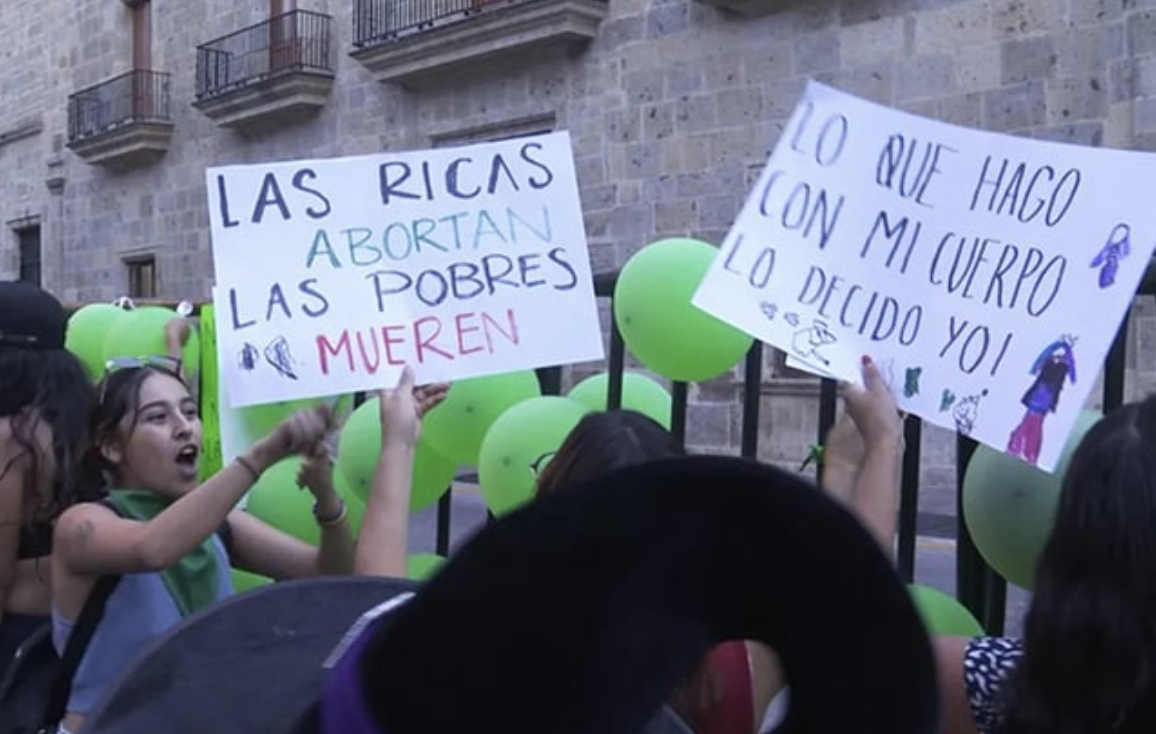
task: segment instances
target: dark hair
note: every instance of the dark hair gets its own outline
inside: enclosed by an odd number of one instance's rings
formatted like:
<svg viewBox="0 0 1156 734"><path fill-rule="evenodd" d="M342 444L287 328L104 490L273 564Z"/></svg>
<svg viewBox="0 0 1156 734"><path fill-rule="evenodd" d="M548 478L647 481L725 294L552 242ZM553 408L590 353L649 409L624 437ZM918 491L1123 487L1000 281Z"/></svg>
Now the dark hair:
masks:
<svg viewBox="0 0 1156 734"><path fill-rule="evenodd" d="M642 413L625 409L587 414L571 431L559 449L538 477L537 490L539 495L552 492L565 485L581 484L613 471L644 462L686 455L685 449L673 436L659 424Z"/></svg>
<svg viewBox="0 0 1156 734"><path fill-rule="evenodd" d="M52 453L56 468L52 481L52 497L42 497L36 514L43 519L53 519L74 502L90 498L99 486L99 478L86 470L83 461L90 445L88 418L95 402L93 386L82 364L73 354L63 349L0 348L0 417L10 419L13 440L20 450L19 455L0 468L0 478L11 470L16 460L28 456L30 469L25 476L24 491L38 497L37 484L43 461L34 436L42 422L51 430Z"/></svg>
<svg viewBox="0 0 1156 734"><path fill-rule="evenodd" d="M1053 528L1037 565L1033 598L1025 621L1024 656L1007 684L1002 734L1127 734L1152 731L1156 713L1156 396L1112 411L1089 430L1074 453L1063 482Z"/></svg>
<svg viewBox="0 0 1156 734"><path fill-rule="evenodd" d="M91 455L91 463L102 472L111 472L116 469L108 463L100 449L109 442L115 440L122 423L126 417L131 417L129 432L135 429L141 391L149 376L162 375L178 381L188 390L188 383L177 372L155 364L144 365L114 370L106 375L96 388L100 399L92 416L93 445Z"/></svg>

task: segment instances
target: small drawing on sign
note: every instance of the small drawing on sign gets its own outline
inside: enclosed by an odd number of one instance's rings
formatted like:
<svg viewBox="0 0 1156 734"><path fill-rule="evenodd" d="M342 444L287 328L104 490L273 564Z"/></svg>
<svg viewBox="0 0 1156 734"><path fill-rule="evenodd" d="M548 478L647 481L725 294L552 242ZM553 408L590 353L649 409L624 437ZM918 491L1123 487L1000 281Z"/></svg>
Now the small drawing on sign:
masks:
<svg viewBox="0 0 1156 734"><path fill-rule="evenodd" d="M793 336L792 345L795 354L802 359L818 361L825 366L830 366L830 360L819 351L822 347L835 343L837 339L828 329L824 321L815 318L812 326L796 331Z"/></svg>
<svg viewBox="0 0 1156 734"><path fill-rule="evenodd" d="M294 380L298 379L293 370L294 361L290 351L288 341L283 337L277 337L265 349L264 354L267 362L277 370L279 374Z"/></svg>
<svg viewBox="0 0 1156 734"><path fill-rule="evenodd" d="M252 371L257 367L260 354L260 350L255 346L246 342L239 355L238 360L239 366L245 371Z"/></svg>
<svg viewBox="0 0 1156 734"><path fill-rule="evenodd" d="M1130 226L1122 223L1115 226L1110 235L1108 241L1091 262L1090 268L1100 268L1099 277L1099 285L1102 290L1114 285L1120 262L1130 254Z"/></svg>
<svg viewBox="0 0 1156 734"><path fill-rule="evenodd" d="M919 385L919 381L922 371L922 367L908 367L905 372L904 394L906 398L911 398L919 394L920 390Z"/></svg>
<svg viewBox="0 0 1156 734"><path fill-rule="evenodd" d="M778 312L778 307L776 304L766 301L760 302L760 308L765 317L769 320L774 320L774 319Z"/></svg>
<svg viewBox="0 0 1156 734"><path fill-rule="evenodd" d="M984 389L979 395L972 395L964 398L955 405L953 412L957 430L964 436L969 436L973 430L977 419L980 400L988 395L988 390Z"/></svg>
<svg viewBox="0 0 1156 734"><path fill-rule="evenodd" d="M800 318L798 314L794 312L787 312L784 317L784 318L790 325L795 327L799 326L800 322Z"/></svg>
<svg viewBox="0 0 1156 734"><path fill-rule="evenodd" d="M956 396L949 388L946 388L942 391L939 412L945 412L949 410L955 402Z"/></svg>

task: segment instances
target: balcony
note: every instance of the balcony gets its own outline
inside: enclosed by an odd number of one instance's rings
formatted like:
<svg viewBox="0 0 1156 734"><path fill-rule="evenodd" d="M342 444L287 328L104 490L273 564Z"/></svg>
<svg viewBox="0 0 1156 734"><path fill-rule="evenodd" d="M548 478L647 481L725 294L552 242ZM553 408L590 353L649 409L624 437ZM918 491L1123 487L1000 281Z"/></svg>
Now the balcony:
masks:
<svg viewBox="0 0 1156 734"><path fill-rule="evenodd" d="M784 0L699 0L705 4L719 8L726 9L742 15L754 17L766 15L785 6Z"/></svg>
<svg viewBox="0 0 1156 734"><path fill-rule="evenodd" d="M354 0L354 50L351 56L371 71L380 82L391 82L417 89L460 74L463 70L498 61L515 59L521 65L547 54L578 52L595 37L598 27L608 12L608 0Z"/></svg>
<svg viewBox="0 0 1156 734"><path fill-rule="evenodd" d="M170 77L168 73L146 70L135 70L73 94L68 99L68 148L90 164L112 167L132 167L151 163L165 154L174 128L170 110Z"/></svg>
<svg viewBox="0 0 1156 734"><path fill-rule="evenodd" d="M326 103L334 82L330 16L303 10L294 10L204 44L197 48L196 99L192 105L222 127L249 128L289 122L316 112Z"/></svg>

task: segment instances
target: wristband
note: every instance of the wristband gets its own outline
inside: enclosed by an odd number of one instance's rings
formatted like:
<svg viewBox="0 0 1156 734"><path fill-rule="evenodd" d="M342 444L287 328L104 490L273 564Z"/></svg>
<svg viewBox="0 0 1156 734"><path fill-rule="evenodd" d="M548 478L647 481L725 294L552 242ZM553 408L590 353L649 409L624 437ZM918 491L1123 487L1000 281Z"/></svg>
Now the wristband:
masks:
<svg viewBox="0 0 1156 734"><path fill-rule="evenodd" d="M254 483L259 480L260 474L248 459L242 456L237 456L234 461L247 470L252 476Z"/></svg>
<svg viewBox="0 0 1156 734"><path fill-rule="evenodd" d="M330 528L335 527L344 522L347 516L347 507L344 499L339 498L339 509L335 514L329 517L324 517L318 514L318 505L316 502L313 509L314 516L318 525L323 528Z"/></svg>

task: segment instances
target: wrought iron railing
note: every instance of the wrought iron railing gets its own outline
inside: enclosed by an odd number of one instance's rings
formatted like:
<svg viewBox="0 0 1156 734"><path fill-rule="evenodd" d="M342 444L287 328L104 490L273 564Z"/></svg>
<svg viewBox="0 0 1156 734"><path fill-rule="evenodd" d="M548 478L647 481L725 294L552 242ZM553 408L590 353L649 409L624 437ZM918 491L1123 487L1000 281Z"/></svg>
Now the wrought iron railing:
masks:
<svg viewBox="0 0 1156 734"><path fill-rule="evenodd" d="M86 139L131 123L171 122L170 99L170 74L151 70L135 70L70 95L68 102L68 137L70 142Z"/></svg>
<svg viewBox="0 0 1156 734"><path fill-rule="evenodd" d="M487 10L518 5L528 5L543 0L354 0L354 18L353 45L357 48L370 47L439 25L461 21Z"/></svg>
<svg viewBox="0 0 1156 734"><path fill-rule="evenodd" d="M196 96L198 100L214 97L281 73L305 71L333 74L330 15L303 10L295 10L197 46Z"/></svg>

